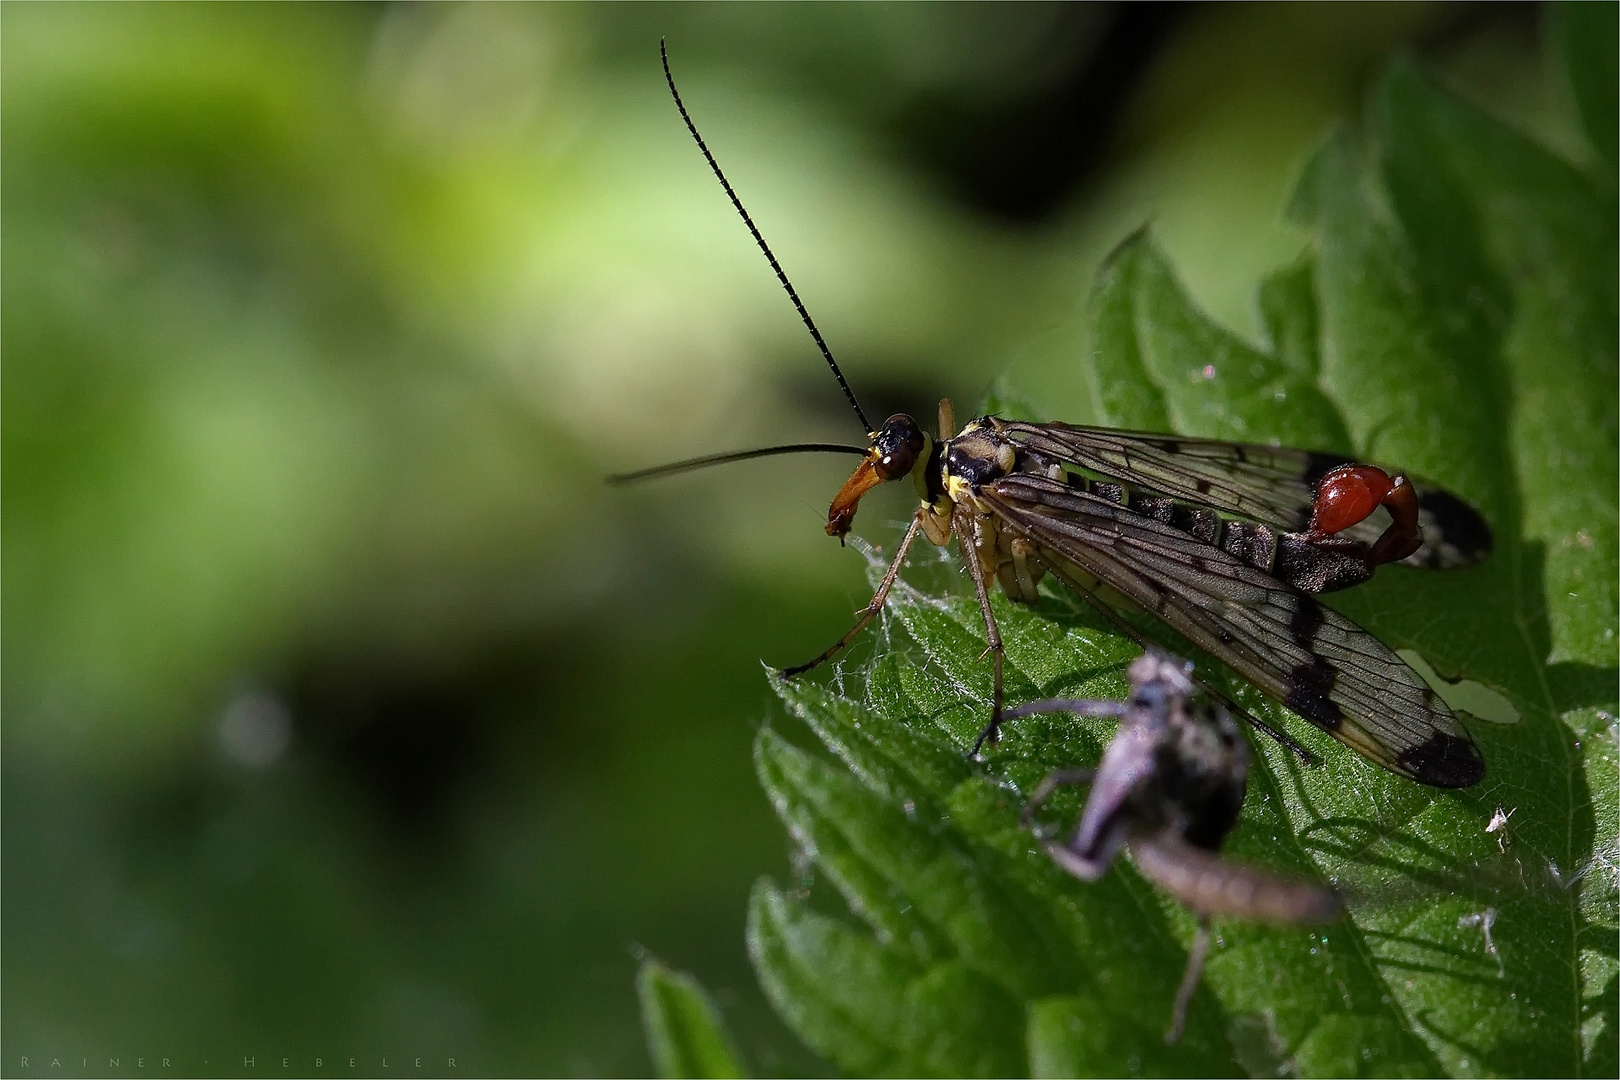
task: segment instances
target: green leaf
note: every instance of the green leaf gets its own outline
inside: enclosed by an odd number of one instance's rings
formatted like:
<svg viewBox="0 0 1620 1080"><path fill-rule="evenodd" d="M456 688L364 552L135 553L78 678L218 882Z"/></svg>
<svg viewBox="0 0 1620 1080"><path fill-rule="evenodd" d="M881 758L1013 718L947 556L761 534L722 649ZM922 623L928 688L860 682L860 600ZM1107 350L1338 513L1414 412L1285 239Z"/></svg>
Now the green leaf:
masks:
<svg viewBox="0 0 1620 1080"><path fill-rule="evenodd" d="M1444 93L1409 64L1397 64L1374 93L1370 161L1342 135L1327 145L1307 173L1301 205L1317 234L1318 289L1325 332L1324 380L1369 456L1405 462L1475 500L1493 521L1499 550L1485 566L1456 575L1397 574L1345 597L1341 607L1390 643L1419 649L1446 676L1465 674L1504 693L1523 719L1511 728L1475 727L1492 769L1485 785L1435 803L1394 835L1379 838L1361 857L1393 858L1422 844L1430 872L1478 868L1413 922L1399 911L1362 916L1383 964L1411 967L1391 988L1451 1072L1588 1072L1615 1030L1600 1034L1587 1014L1614 976L1613 788L1594 788L1586 767L1592 754L1611 755L1615 679L1616 395L1614 207L1580 173L1515 133ZM1495 913L1494 940L1504 975L1463 992L1461 970L1436 963L1418 924L1466 949L1457 929L1488 910ZM1505 847L1486 848L1477 818L1498 808L1515 813Z"/></svg>
<svg viewBox="0 0 1620 1080"><path fill-rule="evenodd" d="M936 596L900 582L887 604L893 643L866 671L864 695L845 698L808 682L778 683L781 696L838 760L811 755L767 730L756 744L760 779L788 830L855 921L811 910L833 900L816 882L791 901L767 883L756 891L749 936L760 977L784 1018L814 1047L849 1072L983 1074L1613 1075L1616 1067L1617 807L1615 626L1617 542L1616 216L1612 189L1453 97L1404 61L1391 66L1371 96L1365 140L1343 131L1328 139L1303 173L1291 212L1310 235L1309 252L1259 289L1267 346L1259 349L1199 313L1146 233L1127 240L1101 268L1090 300L1086 358L1098 405L1115 425L1337 450L1405 467L1474 500L1492 522L1497 550L1482 566L1440 574L1397 567L1329 601L1395 648L1416 650L1443 678L1472 680L1510 702L1517 722L1468 721L1489 763L1485 782L1458 793L1426 788L1376 768L1204 659L1199 669L1258 716L1287 727L1325 760L1313 769L1262 737L1242 817L1227 847L1235 858L1332 881L1347 898L1349 918L1323 929L1221 924L1180 1045L1161 1042L1195 922L1122 862L1094 885L1058 872L1017 819L1027 793L1053 767L1095 764L1114 729L1103 721L1038 716L1012 724L981 765L965 758L987 715L991 679L979 606L960 584ZM1006 650L1008 698L1120 696L1135 647L1066 592L1049 587L1034 610L993 599ZM1057 795L1042 817L1072 822L1082 796ZM1142 623L1174 649L1190 649L1167 631Z"/></svg>
<svg viewBox="0 0 1620 1080"><path fill-rule="evenodd" d="M731 1078L747 1076L714 1002L694 976L671 970L654 959L643 960L637 980L643 1023L651 1056L660 1076L668 1078Z"/></svg>
<svg viewBox="0 0 1620 1080"><path fill-rule="evenodd" d="M1318 314L1314 293L1315 283L1314 262L1307 256L1288 269L1278 272L1261 283L1258 300L1268 335L1270 350L1281 362L1310 380L1317 378L1320 367Z"/></svg>
<svg viewBox="0 0 1620 1080"><path fill-rule="evenodd" d="M1564 69L1584 130L1607 166L1611 183L1620 157L1620 65L1617 61L1616 41L1620 36L1620 6L1612 2L1573 2L1550 4L1550 40Z"/></svg>
<svg viewBox="0 0 1620 1080"><path fill-rule="evenodd" d="M1146 388L1131 397L1118 388L1112 398L1098 390L1105 414L1117 427L1165 430L1249 442L1277 439L1283 444L1333 450L1349 448L1342 420L1311 379L1308 363L1290 362L1260 351L1208 321L1190 305L1167 263L1141 232L1121 246L1102 267L1092 298L1091 353L1097 373L1117 386L1132 385Z"/></svg>

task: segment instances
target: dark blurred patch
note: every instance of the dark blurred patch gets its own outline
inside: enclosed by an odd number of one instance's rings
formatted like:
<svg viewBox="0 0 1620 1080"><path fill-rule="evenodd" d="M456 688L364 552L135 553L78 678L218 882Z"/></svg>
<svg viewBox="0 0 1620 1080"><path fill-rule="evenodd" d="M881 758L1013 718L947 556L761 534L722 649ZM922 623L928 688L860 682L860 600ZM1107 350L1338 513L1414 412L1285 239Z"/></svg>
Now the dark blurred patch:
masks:
<svg viewBox="0 0 1620 1080"><path fill-rule="evenodd" d="M908 167L933 179L948 196L1010 223L1033 226L1059 210L1105 160L1121 113L1162 47L1195 9L1190 3L965 3L861 5L757 5L744 20L725 4L595 6L596 47L651 77L657 38L667 37L676 71L734 67L786 94L833 107L851 129L867 131Z"/></svg>
<svg viewBox="0 0 1620 1080"><path fill-rule="evenodd" d="M1413 44L1417 50L1432 57L1442 58L1448 53L1493 30L1527 41L1537 41L1541 33L1543 5L1525 0L1503 0L1496 3L1460 3L1441 6L1442 16L1426 29L1414 37Z"/></svg>
<svg viewBox="0 0 1620 1080"><path fill-rule="evenodd" d="M463 652L459 663L437 656L432 664L396 656L369 655L315 658L292 676L287 697L301 741L354 777L358 791L369 801L381 826L407 844L432 846L445 842L467 787L499 773L494 761L505 719L522 709L532 724L535 700L546 701L550 674L537 658L556 652L527 637L486 641Z"/></svg>
<svg viewBox="0 0 1620 1080"><path fill-rule="evenodd" d="M891 121L889 133L904 155L942 178L951 194L978 210L1020 225L1035 225L1057 211L1105 160L1119 116L1162 45L1182 23L1193 5L1170 1L1156 4L1128 3L1106 5L1101 20L1095 7L1067 4L1024 63L1033 68L1054 68L1057 78L1034 82L1008 97L974 94L957 85L914 95Z"/></svg>

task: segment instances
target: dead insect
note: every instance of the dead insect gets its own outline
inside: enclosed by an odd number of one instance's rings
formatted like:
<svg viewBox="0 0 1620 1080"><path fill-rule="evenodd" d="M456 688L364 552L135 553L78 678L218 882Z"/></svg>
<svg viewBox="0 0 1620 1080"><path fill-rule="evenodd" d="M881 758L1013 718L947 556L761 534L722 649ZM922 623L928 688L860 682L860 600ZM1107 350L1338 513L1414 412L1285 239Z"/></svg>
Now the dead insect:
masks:
<svg viewBox="0 0 1620 1080"><path fill-rule="evenodd" d="M1476 510L1444 489L1336 455L1224 441L981 416L956 432L950 401L940 402L938 439L905 413L872 427L803 303L699 134L677 91L663 52L665 78L685 124L786 291L864 428L868 445L796 444L708 456L612 477L620 483L762 456L809 451L856 454L864 458L831 503L825 531L841 539L849 531L861 497L878 483L910 477L921 500L890 566L851 630L818 657L781 673L793 678L836 655L881 609L918 534L943 547L954 537L975 585L994 673L991 719L973 749L997 738L1003 717L1003 646L988 596L995 583L1015 602L1034 603L1040 579L1050 572L1145 648L1151 643L1119 616L1115 604L1143 608L1322 730L1386 769L1428 785L1451 788L1473 785L1484 776L1484 760L1469 734L1421 677L1376 638L1309 595L1354 586L1385 562L1440 569L1471 565L1490 553L1491 530ZM1285 734L1248 715L1250 721L1308 759L1308 753Z"/></svg>
<svg viewBox="0 0 1620 1080"><path fill-rule="evenodd" d="M1287 924L1325 923L1338 918L1343 906L1328 888L1219 857L1219 848L1237 821L1246 790L1250 748L1233 717L1218 705L1197 701L1189 663L1150 649L1129 667L1131 690L1128 700L1046 700L1009 710L1006 719L1051 712L1120 719L1120 725L1095 770L1060 770L1048 775L1032 794L1020 820L1029 828L1037 809L1060 785L1092 784L1076 831L1067 842L1044 841L1045 850L1063 868L1086 882L1099 880L1124 845L1130 848L1137 869L1201 918L1174 1005L1166 1042L1175 1042L1183 1031L1188 1003L1198 981L1210 941L1209 922L1219 917Z"/></svg>

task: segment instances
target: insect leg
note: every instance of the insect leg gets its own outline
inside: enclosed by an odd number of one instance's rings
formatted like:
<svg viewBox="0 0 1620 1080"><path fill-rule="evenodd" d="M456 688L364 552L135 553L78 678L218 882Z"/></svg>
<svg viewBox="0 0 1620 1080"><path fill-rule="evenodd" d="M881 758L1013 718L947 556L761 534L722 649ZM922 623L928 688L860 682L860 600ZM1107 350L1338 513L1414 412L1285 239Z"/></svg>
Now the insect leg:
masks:
<svg viewBox="0 0 1620 1080"><path fill-rule="evenodd" d="M1184 1030L1187 1008L1199 981L1210 944L1209 919L1200 919L1194 943L1189 951L1187 964L1172 1009L1171 1024L1163 1037L1167 1046L1178 1042Z"/></svg>
<svg viewBox="0 0 1620 1080"><path fill-rule="evenodd" d="M857 613L857 621L851 629L829 648L809 662L782 670L779 675L785 679L794 677L812 669L831 658L848 645L883 608L887 596L898 576L909 549L921 529L926 508L920 508L915 514L909 527L901 541L897 552L868 605Z"/></svg>
<svg viewBox="0 0 1620 1080"><path fill-rule="evenodd" d="M1035 813L1058 787L1089 783L1095 778L1096 769L1058 769L1046 776L1031 794L1019 818L1020 825L1025 828L1030 828Z"/></svg>
<svg viewBox="0 0 1620 1080"><path fill-rule="evenodd" d="M987 652L993 658L993 693L991 721L975 741L970 756L976 756L985 742L998 741L1003 701L1003 663L1004 647L991 606L987 576L979 551L983 545L982 529L977 516L959 509L956 530L963 557L974 583L986 630Z"/></svg>
<svg viewBox="0 0 1620 1080"><path fill-rule="evenodd" d="M1111 848L1098 858L1088 858L1079 854L1066 844L1048 841L1043 845L1047 855L1064 870L1083 881L1092 882L1099 881L1111 865L1115 850Z"/></svg>
<svg viewBox="0 0 1620 1080"><path fill-rule="evenodd" d="M1239 705L1232 698L1195 675L1192 679L1201 690L1218 700L1232 712L1246 720L1250 725L1267 735L1294 754L1304 765L1315 767L1321 765L1321 759L1284 731L1258 718Z"/></svg>
<svg viewBox="0 0 1620 1080"><path fill-rule="evenodd" d="M1101 857L1089 858L1072 849L1069 845L1045 839L1041 831L1033 826L1034 814L1056 789L1063 786L1091 783L1098 776L1098 769L1059 769L1052 772L1038 785L1021 812L1019 820L1022 827L1031 829L1043 842L1043 848L1051 859L1074 876L1086 881L1096 881L1105 873L1113 859L1113 845Z"/></svg>

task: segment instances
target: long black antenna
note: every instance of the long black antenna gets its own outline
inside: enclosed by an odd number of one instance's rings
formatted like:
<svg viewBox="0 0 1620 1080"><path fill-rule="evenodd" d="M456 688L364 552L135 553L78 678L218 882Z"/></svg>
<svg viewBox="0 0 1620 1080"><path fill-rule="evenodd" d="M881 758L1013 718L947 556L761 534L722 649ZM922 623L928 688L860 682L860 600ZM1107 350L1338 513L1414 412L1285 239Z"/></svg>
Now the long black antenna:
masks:
<svg viewBox="0 0 1620 1080"><path fill-rule="evenodd" d="M703 468L726 463L786 454L813 452L841 453L865 456L869 453L869 447L820 443L801 443L709 455L626 473L608 476L606 482L611 485L619 485Z"/></svg>
<svg viewBox="0 0 1620 1080"><path fill-rule="evenodd" d="M866 432L870 434L875 430L868 420L817 327L770 248L726 178L715 158L703 140L683 103L671 74L665 40L660 39L660 51L666 81L685 124L739 214L783 286L829 366Z"/></svg>

